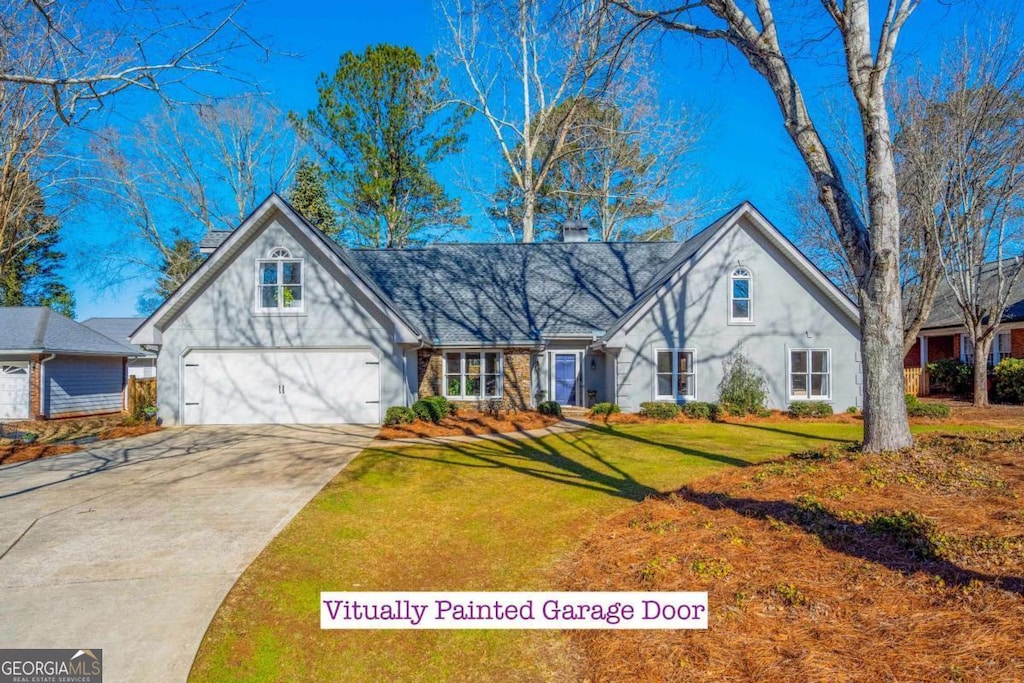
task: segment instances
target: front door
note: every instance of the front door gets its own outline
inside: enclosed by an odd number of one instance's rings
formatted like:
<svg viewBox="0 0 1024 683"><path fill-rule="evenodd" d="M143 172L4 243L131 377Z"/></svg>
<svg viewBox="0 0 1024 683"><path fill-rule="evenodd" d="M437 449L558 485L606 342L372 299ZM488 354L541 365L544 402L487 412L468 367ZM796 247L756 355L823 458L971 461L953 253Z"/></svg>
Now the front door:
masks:
<svg viewBox="0 0 1024 683"><path fill-rule="evenodd" d="M577 362L578 358L576 353L555 353L554 358L554 400L561 405L578 406L577 396L578 376Z"/></svg>

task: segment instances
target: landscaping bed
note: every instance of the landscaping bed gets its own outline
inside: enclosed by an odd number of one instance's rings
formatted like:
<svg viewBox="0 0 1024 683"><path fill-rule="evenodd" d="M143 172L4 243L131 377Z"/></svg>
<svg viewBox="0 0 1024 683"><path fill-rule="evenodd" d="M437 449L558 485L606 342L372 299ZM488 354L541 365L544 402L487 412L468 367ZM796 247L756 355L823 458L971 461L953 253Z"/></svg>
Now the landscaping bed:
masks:
<svg viewBox="0 0 1024 683"><path fill-rule="evenodd" d="M436 423L420 420L409 423L382 427L377 439L391 439L504 433L548 427L558 422L559 418L540 414L536 411L502 412L499 417L468 409L460 409L456 415L450 415Z"/></svg>
<svg viewBox="0 0 1024 683"><path fill-rule="evenodd" d="M140 421L128 419L121 414L103 416L49 420L10 422L3 424L0 430L0 465L39 459L74 452L83 448L92 442L140 435L159 430L159 426L151 421Z"/></svg>
<svg viewBox="0 0 1024 683"><path fill-rule="evenodd" d="M1024 520L1024 434L980 431L962 434L935 433L918 437L918 447L903 453L866 456L845 445L706 478L670 494L652 498L606 521L567 564L563 590L709 591L709 631L574 631L571 637L583 657L581 678L594 681L927 680L1024 680Z"/></svg>

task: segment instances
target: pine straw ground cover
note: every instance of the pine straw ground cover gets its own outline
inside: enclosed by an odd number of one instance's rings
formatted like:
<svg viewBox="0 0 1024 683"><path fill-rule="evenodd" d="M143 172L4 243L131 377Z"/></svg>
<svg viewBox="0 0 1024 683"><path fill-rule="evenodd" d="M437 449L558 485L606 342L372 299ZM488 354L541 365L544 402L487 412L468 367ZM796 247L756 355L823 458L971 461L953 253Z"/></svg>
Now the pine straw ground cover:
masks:
<svg viewBox="0 0 1024 683"><path fill-rule="evenodd" d="M382 427L377 438L383 440L422 437L429 437L505 433L543 428L557 423L559 418L540 414L535 411L503 412L496 416L473 410L462 408L456 414L443 419L437 424L416 419L414 423Z"/></svg>
<svg viewBox="0 0 1024 683"><path fill-rule="evenodd" d="M122 413L98 416L49 420L34 420L4 423L0 432L0 465L28 461L70 453L80 450L87 446L71 442L82 439L107 440L135 436L159 430L159 426L151 421L138 422L127 418ZM30 444L22 437L27 434L34 434L35 438Z"/></svg>
<svg viewBox="0 0 1024 683"><path fill-rule="evenodd" d="M593 681L1024 681L1024 437L1018 432L977 432L968 434L930 434L919 438L917 449L903 453L865 456L845 445L705 478L670 495L652 498L611 519L588 540L572 562L565 588L573 590L709 590L709 631L591 631L572 634L584 658L584 677Z"/></svg>

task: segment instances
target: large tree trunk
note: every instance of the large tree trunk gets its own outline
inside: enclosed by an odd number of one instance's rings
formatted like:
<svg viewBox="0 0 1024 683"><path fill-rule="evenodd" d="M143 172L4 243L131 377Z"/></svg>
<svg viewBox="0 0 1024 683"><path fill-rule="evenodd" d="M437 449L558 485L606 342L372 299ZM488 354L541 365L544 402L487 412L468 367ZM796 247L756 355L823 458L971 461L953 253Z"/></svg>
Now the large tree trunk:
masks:
<svg viewBox="0 0 1024 683"><path fill-rule="evenodd" d="M523 198L522 229L522 234L521 241L524 243L533 243L535 234L535 227L536 193L532 190L528 189L524 191Z"/></svg>
<svg viewBox="0 0 1024 683"><path fill-rule="evenodd" d="M988 388L988 356L995 338L994 334L980 335L975 343L974 352L973 393L973 406L978 407L989 407Z"/></svg>
<svg viewBox="0 0 1024 683"><path fill-rule="evenodd" d="M903 374L904 338L901 289L899 276L900 226L897 181L887 110L880 91L873 94L862 109L866 157L866 184L870 222L868 227L869 255L859 278L860 282L862 350L864 360L865 422L864 450L874 452L899 450L914 445L905 410L905 391ZM876 419L887 415L890 419Z"/></svg>

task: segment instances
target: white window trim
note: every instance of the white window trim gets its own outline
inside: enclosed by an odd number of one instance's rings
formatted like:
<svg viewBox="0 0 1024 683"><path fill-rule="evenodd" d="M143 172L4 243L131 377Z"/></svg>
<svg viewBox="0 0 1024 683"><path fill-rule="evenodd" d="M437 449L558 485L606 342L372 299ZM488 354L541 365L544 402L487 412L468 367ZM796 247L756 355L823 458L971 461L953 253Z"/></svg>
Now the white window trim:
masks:
<svg viewBox="0 0 1024 683"><path fill-rule="evenodd" d="M753 270L746 266L740 265L733 268L728 278L728 325L754 325L753 294L753 287L754 277ZM736 318L733 314L733 284L736 277L735 272L741 269L746 270L749 275L737 279L746 279L748 283L748 295L747 299L749 303L748 311L749 315L745 318Z"/></svg>
<svg viewBox="0 0 1024 683"><path fill-rule="evenodd" d="M990 348L993 358L992 368L1004 358L1008 358L1012 357L1012 335L1010 330L1001 330L996 333ZM968 357L966 350L971 343L969 335L965 333L961 333L960 354L960 360L963 364L968 362ZM999 347L999 337L1006 334L1009 342L1010 349L1004 357L1002 354Z"/></svg>
<svg viewBox="0 0 1024 683"><path fill-rule="evenodd" d="M255 260L255 269L254 309L256 314L265 315L293 315L305 313L306 293L306 278L305 259L301 257L272 257L271 255L280 250L290 254L290 251L283 247L274 247L267 252L267 257ZM280 264L284 262L293 262L299 264L300 272L300 286L302 290L301 306L297 307L277 307L273 308L263 307L261 295L262 291L261 268L263 264L270 263ZM277 286L282 287L286 285L279 282ZM279 276L281 275L279 266Z"/></svg>
<svg viewBox="0 0 1024 683"><path fill-rule="evenodd" d="M479 349L451 350L441 349L442 359L442 395L446 398L460 400L486 400L504 397L504 354L503 350L487 349ZM481 366L480 383L481 393L477 395L469 395L465 393L466 387L466 354L481 354ZM489 396L484 394L486 372L484 371L486 364L483 354L496 354L498 358L497 373L499 378L497 395ZM449 394L448 389L448 375L457 373L449 373L448 366L448 354L459 354L460 359L458 374L460 378L460 394Z"/></svg>
<svg viewBox="0 0 1024 683"><path fill-rule="evenodd" d="M696 401L696 350L692 348L662 348L654 348L653 369L653 385L654 401L678 402L680 400ZM670 395L663 395L658 393L658 370L657 355L662 352L672 352L672 372L673 380L672 385L674 389L678 386L678 352L685 352L691 355L690 361L693 369L690 373L684 373L692 376L691 395L679 395L674 393Z"/></svg>
<svg viewBox="0 0 1024 683"><path fill-rule="evenodd" d="M786 351L786 364L787 372L786 379L789 401L824 402L832 402L833 391L833 380L834 374L831 348L789 347ZM794 351L810 352L827 352L828 372L828 396L811 396L810 380L812 358L808 357L808 396L792 395L792 355Z"/></svg>

